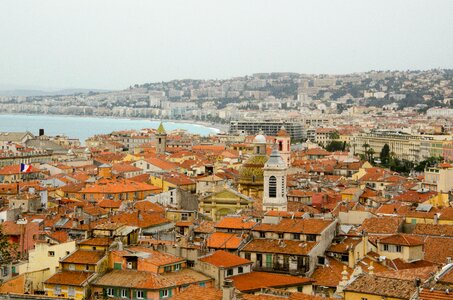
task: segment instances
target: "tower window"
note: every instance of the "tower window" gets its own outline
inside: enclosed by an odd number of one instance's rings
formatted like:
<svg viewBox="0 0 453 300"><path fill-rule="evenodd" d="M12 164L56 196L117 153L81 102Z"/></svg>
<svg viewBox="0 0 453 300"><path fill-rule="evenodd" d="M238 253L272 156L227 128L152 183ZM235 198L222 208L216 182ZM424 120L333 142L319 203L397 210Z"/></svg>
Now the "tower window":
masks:
<svg viewBox="0 0 453 300"><path fill-rule="evenodd" d="M277 180L275 176L271 176L269 179L269 197L272 198L276 198L277 182Z"/></svg>
<svg viewBox="0 0 453 300"><path fill-rule="evenodd" d="M158 140L159 145L160 144L162 143L161 138L158 139Z"/></svg>
<svg viewBox="0 0 453 300"><path fill-rule="evenodd" d="M282 151L283 149L283 142L281 141L279 141L279 151Z"/></svg>

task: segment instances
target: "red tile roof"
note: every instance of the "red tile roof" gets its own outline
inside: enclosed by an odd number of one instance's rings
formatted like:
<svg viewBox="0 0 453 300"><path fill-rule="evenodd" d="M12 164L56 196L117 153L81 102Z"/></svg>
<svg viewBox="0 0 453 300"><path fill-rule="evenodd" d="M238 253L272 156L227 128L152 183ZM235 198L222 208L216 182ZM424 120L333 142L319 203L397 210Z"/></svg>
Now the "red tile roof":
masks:
<svg viewBox="0 0 453 300"><path fill-rule="evenodd" d="M282 241L273 239L254 239L247 244L241 251L246 252L274 253L288 254L293 255L307 255L316 244L318 243L314 242L303 242L299 241L287 240Z"/></svg>
<svg viewBox="0 0 453 300"><path fill-rule="evenodd" d="M238 217L223 217L215 226L215 228L230 229L239 229L237 230L244 229L250 229L254 227L257 223L253 221L247 220L246 218Z"/></svg>
<svg viewBox="0 0 453 300"><path fill-rule="evenodd" d="M222 250L218 250L212 254L199 259L201 261L219 267L229 268L232 267L239 266L252 263L251 261L240 257L236 255Z"/></svg>
<svg viewBox="0 0 453 300"><path fill-rule="evenodd" d="M381 239L378 241L382 244L400 245L403 246L419 246L424 244L424 243L421 239L407 235L399 234L395 234Z"/></svg>
<svg viewBox="0 0 453 300"><path fill-rule="evenodd" d="M217 249L238 249L241 243L242 243L242 239L240 235L235 234L231 233L216 232L212 234L208 237L207 243L207 247Z"/></svg>
<svg viewBox="0 0 453 300"><path fill-rule="evenodd" d="M252 272L243 274L230 277L234 282L235 287L242 292L248 292L260 290L262 288L274 288L295 287L310 284L314 281L310 278L308 278L295 276L264 272Z"/></svg>
<svg viewBox="0 0 453 300"><path fill-rule="evenodd" d="M69 271L63 271L58 273L57 273L48 279L43 283L47 284L68 285L75 286L84 286L88 281L91 278L96 274L91 272Z"/></svg>
<svg viewBox="0 0 453 300"><path fill-rule="evenodd" d="M290 233L313 234L320 234L333 222L332 220L314 219L285 219L287 218L281 220L278 224L261 224L254 227L253 231L269 232Z"/></svg>
<svg viewBox="0 0 453 300"><path fill-rule="evenodd" d="M81 250L79 249L62 260L63 263L80 264L96 264L105 256L105 252L101 251Z"/></svg>

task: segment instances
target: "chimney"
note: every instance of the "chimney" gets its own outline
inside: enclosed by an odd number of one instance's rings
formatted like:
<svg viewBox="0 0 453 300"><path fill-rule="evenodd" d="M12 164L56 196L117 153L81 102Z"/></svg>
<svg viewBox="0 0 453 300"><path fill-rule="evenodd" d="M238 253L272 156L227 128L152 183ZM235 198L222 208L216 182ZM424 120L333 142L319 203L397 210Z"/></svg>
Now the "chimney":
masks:
<svg viewBox="0 0 453 300"><path fill-rule="evenodd" d="M44 129L39 129L39 136L43 136L45 133Z"/></svg>
<svg viewBox="0 0 453 300"><path fill-rule="evenodd" d="M229 279L225 279L223 283L222 290L222 300L231 300L235 299L235 290L233 282L233 280Z"/></svg>

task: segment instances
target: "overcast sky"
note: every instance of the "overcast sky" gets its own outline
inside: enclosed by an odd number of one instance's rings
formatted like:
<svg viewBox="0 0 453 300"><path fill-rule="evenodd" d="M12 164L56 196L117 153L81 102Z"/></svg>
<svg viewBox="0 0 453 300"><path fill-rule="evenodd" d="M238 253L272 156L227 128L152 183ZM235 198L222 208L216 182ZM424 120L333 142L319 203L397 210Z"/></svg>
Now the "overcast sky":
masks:
<svg viewBox="0 0 453 300"><path fill-rule="evenodd" d="M345 73L371 70L453 68L453 0L404 1L400 0L378 0L296 1L199 0L164 1L62 0L1 0L0 5L0 88L86 88L117 89L126 88L131 84L187 78L205 79L210 78L226 78L260 72L289 71L303 73Z"/></svg>

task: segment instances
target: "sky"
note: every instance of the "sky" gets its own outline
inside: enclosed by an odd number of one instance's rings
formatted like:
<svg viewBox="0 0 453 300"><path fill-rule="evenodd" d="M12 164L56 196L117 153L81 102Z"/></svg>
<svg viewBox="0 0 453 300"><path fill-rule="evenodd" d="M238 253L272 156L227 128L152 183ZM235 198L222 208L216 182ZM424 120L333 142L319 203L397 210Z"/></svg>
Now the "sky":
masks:
<svg viewBox="0 0 453 300"><path fill-rule="evenodd" d="M221 79L261 72L284 72L340 74L373 70L393 70L453 68L453 1L449 0L293 0L180 0L121 0L1 0L0 5L0 89L22 88L45 89L75 88L122 89L134 84L190 78L195 79Z"/></svg>

